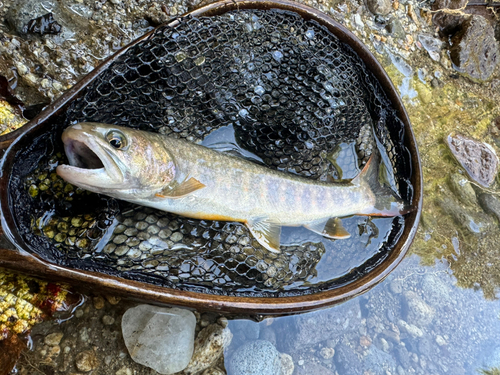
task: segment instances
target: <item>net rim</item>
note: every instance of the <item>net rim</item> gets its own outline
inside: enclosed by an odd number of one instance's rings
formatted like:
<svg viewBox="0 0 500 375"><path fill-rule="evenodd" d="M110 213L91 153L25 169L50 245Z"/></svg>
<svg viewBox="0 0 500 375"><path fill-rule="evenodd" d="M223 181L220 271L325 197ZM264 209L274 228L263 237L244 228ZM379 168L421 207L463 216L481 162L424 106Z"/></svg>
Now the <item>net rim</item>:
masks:
<svg viewBox="0 0 500 375"><path fill-rule="evenodd" d="M277 315L303 312L318 309L342 302L365 292L386 278L405 256L416 234L422 207L422 174L417 146L408 115L396 90L384 69L368 49L354 34L322 12L305 5L286 0L271 1L263 0L225 0L206 5L187 13L182 16L214 16L238 9L259 9L264 10L277 9L295 12L306 20L313 20L326 27L343 42L349 45L363 61L379 82L405 127L405 145L411 153L412 169L412 182L414 193L411 212L405 216L405 228L401 238L385 260L378 264L368 273L352 282L338 288L306 295L285 297L249 297L214 295L197 292L177 290L90 271L77 270L52 264L29 252L15 228L15 222L11 215L7 191L10 163L23 144L22 140L43 132L44 124L61 112L102 72L108 68L110 64L130 48L148 38L154 30L142 36L111 56L53 103L43 110L38 116L16 131L0 137L0 156L5 152L1 165L0 185L2 221L2 228L7 236L20 250L0 249L0 266L79 286L83 290L97 289L109 293L159 304L176 305L197 309L239 314L270 314ZM174 28L179 22L178 18L166 24Z"/></svg>

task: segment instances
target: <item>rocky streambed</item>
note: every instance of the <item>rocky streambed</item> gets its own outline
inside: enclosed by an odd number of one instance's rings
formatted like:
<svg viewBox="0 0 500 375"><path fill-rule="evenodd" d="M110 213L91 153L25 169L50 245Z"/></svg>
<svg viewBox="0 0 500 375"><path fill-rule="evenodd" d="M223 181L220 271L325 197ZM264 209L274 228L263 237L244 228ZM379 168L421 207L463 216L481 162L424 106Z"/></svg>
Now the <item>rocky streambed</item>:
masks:
<svg viewBox="0 0 500 375"><path fill-rule="evenodd" d="M305 1L327 14L354 32L372 51L383 64L404 100L412 122L421 155L424 177L424 202L422 222L410 253L386 281L362 296L326 310L295 316L257 321L222 317L212 313L196 312L193 366L185 374L250 374L256 369L261 374L343 375L348 374L473 374L500 369L500 331L498 294L500 263L499 227L500 209L497 169L500 140L500 93L499 51L500 25L496 13L499 3L482 4L478 2L439 0L431 2L377 0ZM15 96L27 107L50 102L75 83L108 55L154 26L181 14L197 4L189 1L160 3L137 0L88 1L84 0L44 1L34 5L28 1L3 0L0 4L0 75L7 78ZM156 374L154 370L133 361L125 344L122 332L123 313L136 304L109 296L92 295L74 311L72 318L64 321L50 320L35 325L31 332L33 348L23 352L17 366L18 374ZM14 128L24 121L11 104L0 101L1 126ZM9 294L5 285L0 283L0 301L4 302Z"/></svg>

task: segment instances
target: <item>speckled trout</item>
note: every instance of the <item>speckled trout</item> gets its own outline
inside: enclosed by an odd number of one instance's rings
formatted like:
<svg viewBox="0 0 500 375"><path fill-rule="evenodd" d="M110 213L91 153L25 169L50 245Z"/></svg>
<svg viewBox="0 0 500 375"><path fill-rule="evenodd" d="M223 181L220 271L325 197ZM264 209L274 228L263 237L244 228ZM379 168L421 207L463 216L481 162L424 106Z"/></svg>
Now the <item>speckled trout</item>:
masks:
<svg viewBox="0 0 500 375"><path fill-rule="evenodd" d="M250 161L183 140L159 134L112 125L93 123L79 123L67 128L61 136L70 165L59 165L56 172L66 181L84 189L138 204L193 218L208 220L235 221L244 223L258 242L270 251L279 253L281 226L303 226L327 238L340 239L350 237L338 218L355 215L395 216L404 213L404 202L396 196L392 190L379 184L380 155L375 152L359 175L348 183L329 183L312 180L270 169Z"/></svg>

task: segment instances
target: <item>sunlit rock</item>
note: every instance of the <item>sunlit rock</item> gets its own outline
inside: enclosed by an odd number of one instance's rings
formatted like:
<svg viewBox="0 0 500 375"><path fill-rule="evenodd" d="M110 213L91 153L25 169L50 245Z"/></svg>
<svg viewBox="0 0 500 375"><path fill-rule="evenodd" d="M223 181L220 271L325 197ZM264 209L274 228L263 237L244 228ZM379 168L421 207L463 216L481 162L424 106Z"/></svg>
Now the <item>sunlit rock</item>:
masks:
<svg viewBox="0 0 500 375"><path fill-rule="evenodd" d="M229 360L228 373L232 375L252 375L256 374L263 375L279 375L281 371L281 363L280 354L274 346L270 342L263 340L255 340L244 344L235 351Z"/></svg>
<svg viewBox="0 0 500 375"><path fill-rule="evenodd" d="M186 368L193 354L196 319L192 312L184 309L174 308L164 308L148 305L140 305L126 311L122 319L122 329L124 340L130 355L135 362L147 366L164 375L179 372Z"/></svg>

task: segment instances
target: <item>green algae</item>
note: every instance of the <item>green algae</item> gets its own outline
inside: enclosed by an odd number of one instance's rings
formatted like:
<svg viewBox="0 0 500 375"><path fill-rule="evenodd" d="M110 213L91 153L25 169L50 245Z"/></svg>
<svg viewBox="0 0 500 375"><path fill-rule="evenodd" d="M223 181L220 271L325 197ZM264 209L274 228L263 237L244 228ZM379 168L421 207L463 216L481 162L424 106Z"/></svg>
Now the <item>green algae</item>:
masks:
<svg viewBox="0 0 500 375"><path fill-rule="evenodd" d="M420 153L424 186L422 218L418 231L410 252L419 255L423 264L431 266L438 260L447 260L459 287L481 289L486 299L494 299L500 283L500 246L497 241L500 236L500 228L496 218L485 213L474 199L462 200L451 180L452 173L463 176L464 186L478 195L484 191L468 178L444 142L444 138L452 132L457 132L483 142L490 144L498 154L498 139L494 138L495 131L494 120L500 116L499 94L487 86L470 82L463 78L443 78L444 85L435 87L423 83L415 75L411 80L411 87L417 92L417 98L403 98L413 127ZM396 86L400 87L405 77L393 66L385 66L386 70ZM500 190L497 183L487 191L495 195L500 195Z"/></svg>

